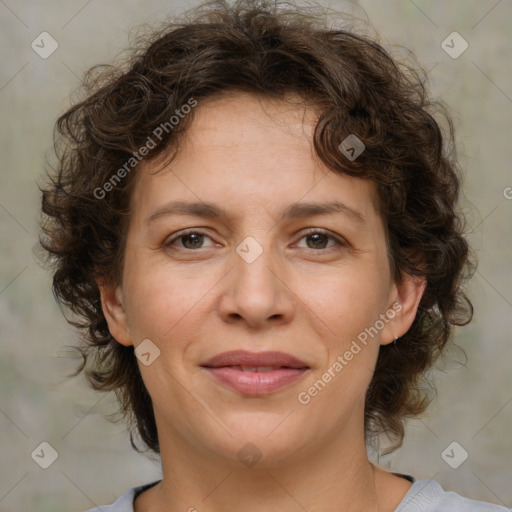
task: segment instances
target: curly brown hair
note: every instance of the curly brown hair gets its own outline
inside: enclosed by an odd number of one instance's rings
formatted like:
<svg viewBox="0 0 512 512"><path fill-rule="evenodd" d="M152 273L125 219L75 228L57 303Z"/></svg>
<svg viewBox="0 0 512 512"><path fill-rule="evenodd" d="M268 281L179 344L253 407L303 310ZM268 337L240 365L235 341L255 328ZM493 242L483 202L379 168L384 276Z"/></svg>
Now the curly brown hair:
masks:
<svg viewBox="0 0 512 512"><path fill-rule="evenodd" d="M321 161L335 172L373 181L378 188L379 210L386 227L390 268L398 283L404 273L425 278L427 284L412 326L398 343L381 346L373 378L365 399L365 438L384 433L397 441L391 451L403 443L405 419L424 412L430 400L424 384L429 382L426 375L451 338L453 326L466 325L472 318L473 308L462 287L475 270L470 249L464 237L465 220L457 208L460 193L461 173L456 157L453 124L442 103L431 101L426 91L427 75L417 66L393 59L374 37L327 26L325 7L287 8L277 0L242 0L230 5L221 0L204 3L145 37L138 37L128 57L117 66L94 66L85 76L82 99L60 116L56 124L55 148L58 162L42 192L42 244L53 261L53 292L58 301L77 316L67 321L82 330L81 352L84 360L75 374L84 370L92 389L116 392L120 415L130 419L130 442L137 451L132 435L137 433L151 451L160 452L151 400L140 375L133 349L114 341L102 310L98 279L117 285L121 282L125 241L130 215L130 202L137 170L133 157L149 161L162 154L175 157L181 137L194 118L194 111L180 118L173 129L160 130L157 144L142 157L139 153L159 127L168 126L182 105L228 92L241 91L281 100L288 93L297 93L305 104L315 105L321 113L314 132L314 148ZM349 134L356 134L366 148L353 162L345 157L338 147Z"/></svg>

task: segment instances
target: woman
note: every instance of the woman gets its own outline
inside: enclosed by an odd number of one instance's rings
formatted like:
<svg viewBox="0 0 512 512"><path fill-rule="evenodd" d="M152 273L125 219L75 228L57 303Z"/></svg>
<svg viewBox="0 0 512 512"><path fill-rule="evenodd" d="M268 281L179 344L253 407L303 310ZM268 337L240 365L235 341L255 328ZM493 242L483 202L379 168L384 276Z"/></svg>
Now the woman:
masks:
<svg viewBox="0 0 512 512"><path fill-rule="evenodd" d="M446 492L438 483L387 471L368 461L367 446L383 432L401 445L405 419L423 412L429 403L418 390L423 376L449 341L453 326L469 323L473 307L460 288L473 271L462 219L456 212L460 177L450 132L443 139L418 72L394 61L374 40L343 30L326 28L317 18L270 3L242 1L230 6L220 1L205 4L181 25L168 25L136 50L126 67L89 75L87 97L59 118L59 168L43 194L45 246L55 259L54 289L58 298L80 317L85 334L82 349L88 380L95 389L115 391L136 432L148 449L161 455L163 479L131 489L103 511L401 511L499 511L508 509Z"/></svg>

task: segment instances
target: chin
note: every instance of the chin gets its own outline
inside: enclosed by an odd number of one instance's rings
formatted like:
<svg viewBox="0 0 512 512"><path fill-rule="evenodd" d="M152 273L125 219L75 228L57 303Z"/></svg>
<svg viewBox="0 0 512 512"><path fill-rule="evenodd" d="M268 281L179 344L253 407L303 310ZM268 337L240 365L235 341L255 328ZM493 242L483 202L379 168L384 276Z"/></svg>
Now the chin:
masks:
<svg viewBox="0 0 512 512"><path fill-rule="evenodd" d="M241 464L249 468L262 469L274 467L282 464L302 450L306 441L303 428L294 424L296 420L287 419L283 422L286 415L264 414L260 413L255 415L246 414L242 417L223 422L232 437L227 434L220 439L212 440L220 456L229 460L239 468Z"/></svg>

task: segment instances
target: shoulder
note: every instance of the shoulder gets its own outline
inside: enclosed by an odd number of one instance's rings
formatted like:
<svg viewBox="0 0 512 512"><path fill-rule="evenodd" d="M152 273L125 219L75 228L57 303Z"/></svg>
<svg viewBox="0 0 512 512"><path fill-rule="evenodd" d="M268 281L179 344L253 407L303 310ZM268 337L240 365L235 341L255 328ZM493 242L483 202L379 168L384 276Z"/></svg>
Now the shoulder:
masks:
<svg viewBox="0 0 512 512"><path fill-rule="evenodd" d="M473 500L462 496L452 491L445 491L440 484L432 480L415 480L411 488L394 512L512 512L512 509L491 503Z"/></svg>
<svg viewBox="0 0 512 512"><path fill-rule="evenodd" d="M134 512L133 504L136 496L145 490L159 483L159 480L151 483L132 488L119 497L116 501L109 505L97 506L93 508L84 512Z"/></svg>

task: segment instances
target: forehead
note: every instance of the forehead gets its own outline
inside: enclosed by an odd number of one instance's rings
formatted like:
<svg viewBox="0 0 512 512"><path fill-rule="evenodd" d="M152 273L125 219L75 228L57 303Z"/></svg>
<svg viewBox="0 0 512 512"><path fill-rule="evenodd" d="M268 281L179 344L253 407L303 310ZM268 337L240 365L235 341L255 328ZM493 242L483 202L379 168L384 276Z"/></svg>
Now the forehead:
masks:
<svg viewBox="0 0 512 512"><path fill-rule="evenodd" d="M290 164L285 167L306 168L310 171L321 171L313 153L312 136L315 123L320 112L306 105L296 95L290 94L283 100L270 99L246 93L226 93L203 100L194 112L194 119L182 140L176 163L182 160L208 160L209 169L226 166L230 161L243 160L244 164L239 166L239 172L243 173L244 168L250 168L252 160L265 169L288 158ZM274 177L278 177L279 169L275 168Z"/></svg>
<svg viewBox="0 0 512 512"><path fill-rule="evenodd" d="M133 199L136 212L165 205L168 201L187 198L196 202L213 202L232 206L241 212L254 211L259 206L267 210L273 206L282 212L288 204L299 202L331 202L339 199L367 217L376 212L376 191L373 183L333 172L322 163L315 153L312 140L314 128L321 111L311 106L305 106L299 97L290 94L285 100L268 99L245 93L231 93L202 101L195 109L193 121L181 141L179 150L172 162L164 168L153 162L142 165L137 174L137 184Z"/></svg>

